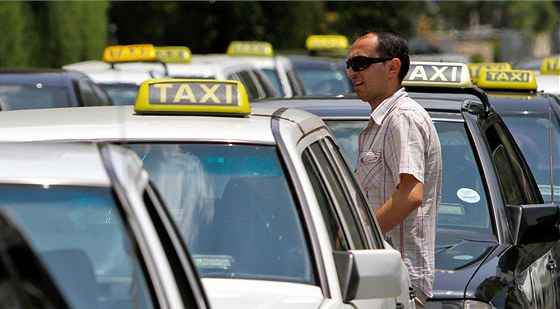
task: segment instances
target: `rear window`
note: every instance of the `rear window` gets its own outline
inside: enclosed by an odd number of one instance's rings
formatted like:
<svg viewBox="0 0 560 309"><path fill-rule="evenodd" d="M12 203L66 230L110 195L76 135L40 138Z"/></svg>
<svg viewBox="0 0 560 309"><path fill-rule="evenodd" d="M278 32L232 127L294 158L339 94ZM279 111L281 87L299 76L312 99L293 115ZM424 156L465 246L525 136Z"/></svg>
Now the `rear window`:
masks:
<svg viewBox="0 0 560 309"><path fill-rule="evenodd" d="M68 99L67 90L62 87L55 87L45 86L39 83L33 86L21 85L0 85L0 110L11 110L34 109L46 108L69 107L71 105Z"/></svg>

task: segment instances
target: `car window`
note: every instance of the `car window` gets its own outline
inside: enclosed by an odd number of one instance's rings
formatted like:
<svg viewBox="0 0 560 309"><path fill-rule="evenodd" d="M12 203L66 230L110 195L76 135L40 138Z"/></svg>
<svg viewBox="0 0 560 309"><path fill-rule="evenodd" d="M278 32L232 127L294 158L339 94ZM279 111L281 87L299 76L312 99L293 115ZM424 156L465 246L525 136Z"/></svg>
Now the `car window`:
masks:
<svg viewBox="0 0 560 309"><path fill-rule="evenodd" d="M351 93L353 90L351 89L347 79L346 72L343 70L336 70L314 69L311 68L307 69L300 68L298 73L306 89L306 95L313 96L334 95Z"/></svg>
<svg viewBox="0 0 560 309"><path fill-rule="evenodd" d="M270 69L264 68L262 69L261 69L268 79L278 94L282 94L284 93L277 70L273 69Z"/></svg>
<svg viewBox="0 0 560 309"><path fill-rule="evenodd" d="M316 282L299 209L275 147L269 146L225 144L162 144L126 144L138 154L171 213L202 277L239 278L286 281L312 284Z"/></svg>
<svg viewBox="0 0 560 309"><path fill-rule="evenodd" d="M80 79L79 81L80 95L83 107L84 106L96 106L105 105L99 99L96 95L96 94L93 88L93 85L90 80L86 79Z"/></svg>
<svg viewBox="0 0 560 309"><path fill-rule="evenodd" d="M247 94L250 99L258 98L262 98L262 95L261 95L257 86L248 71L241 71L234 74L232 74L227 77L227 79L239 80L245 87Z"/></svg>
<svg viewBox="0 0 560 309"><path fill-rule="evenodd" d="M111 98L114 105L134 105L138 93L139 87L138 85L134 84L117 83L111 84L108 83L104 84L100 84L105 90Z"/></svg>
<svg viewBox="0 0 560 309"><path fill-rule="evenodd" d="M463 123L456 123L439 121L435 123L442 149L442 167L443 171L441 204L438 213L438 227L443 228L448 227L478 231L484 233L493 233L487 197L487 190L475 154ZM358 156L358 138L361 131L367 124L367 120L355 121L330 120L325 121L344 151L349 163L355 168L356 161ZM460 177L456 175L465 175Z"/></svg>
<svg viewBox="0 0 560 309"><path fill-rule="evenodd" d="M94 94L97 98L98 101L100 105L111 105L112 101L108 94L101 86L97 84L92 82L92 86L94 93Z"/></svg>
<svg viewBox="0 0 560 309"><path fill-rule="evenodd" d="M543 115L522 114L518 115L501 115L522 152L537 182L542 195L545 202L552 202L552 191L554 188L555 201L559 201L560 193L560 128L559 120L553 115ZM551 188L551 181L555 187Z"/></svg>
<svg viewBox="0 0 560 309"><path fill-rule="evenodd" d="M66 107L70 106L66 89L62 87L51 87L40 84L32 86L3 84L5 85L0 85L0 110L15 110L28 109L45 108Z"/></svg>
<svg viewBox="0 0 560 309"><path fill-rule="evenodd" d="M317 201L320 207L329 235L333 251L348 251L350 249L343 231L342 223L336 213L334 202L328 192L327 184L323 180L321 173L317 165L310 149L306 149L302 155L302 159L314 190Z"/></svg>
<svg viewBox="0 0 560 309"><path fill-rule="evenodd" d="M346 185L342 176L338 171L338 168L334 166L334 159L328 154L326 149L325 140L317 142L313 143L310 147L311 156L306 156L306 168L310 169L310 165L314 165L313 170L308 172L320 173L318 181L321 183L320 190L325 191L320 193L326 195L329 202L325 205L320 205L324 213L331 212L330 217L339 221L340 226L337 227L336 232L342 227L349 239L346 240L351 242L348 246L352 249L362 249L366 248L365 240L362 237L362 233L359 228L360 223L357 219L357 214L351 199L348 199Z"/></svg>
<svg viewBox="0 0 560 309"><path fill-rule="evenodd" d="M348 216L352 215L352 220L360 221L360 225L364 228L365 235L363 236L369 240L371 248L374 249L383 248L382 240L382 236L377 230L377 224L373 218L374 214L369 209L368 203L354 174L347 162L341 150L329 137L324 140L329 153L332 157L330 161L336 166L340 174L336 176L342 180L341 182L347 190L347 197L350 202L350 207L353 205L357 211L344 211ZM356 226L359 222L355 222Z"/></svg>
<svg viewBox="0 0 560 309"><path fill-rule="evenodd" d="M492 156L493 161L496 168L497 174L506 203L510 205L539 204L540 193L533 192L532 187L531 175L524 169L523 160L518 154L513 146L507 136L507 129L498 124L494 124L485 131Z"/></svg>
<svg viewBox="0 0 560 309"><path fill-rule="evenodd" d="M62 293L73 308L136 308L135 304L142 303L149 307L153 306L151 288L147 283L147 274L136 254L136 246L123 222L115 196L110 189L100 188L87 188L66 186L0 185L0 204L16 218L31 243L52 274Z"/></svg>

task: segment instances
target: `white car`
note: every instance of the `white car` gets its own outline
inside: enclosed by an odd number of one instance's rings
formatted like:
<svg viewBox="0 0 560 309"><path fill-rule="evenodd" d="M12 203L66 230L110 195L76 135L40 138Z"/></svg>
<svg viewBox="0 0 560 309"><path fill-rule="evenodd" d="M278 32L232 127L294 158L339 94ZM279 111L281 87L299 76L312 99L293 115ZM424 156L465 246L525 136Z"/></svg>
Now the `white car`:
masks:
<svg viewBox="0 0 560 309"><path fill-rule="evenodd" d="M240 81L244 86L250 99L259 99L277 97L277 92L272 83L262 70L253 63L245 59L230 59L226 60L220 57L216 57L193 55L189 63L167 63L168 73L171 78L202 79L233 80Z"/></svg>
<svg viewBox="0 0 560 309"><path fill-rule="evenodd" d="M133 45L126 45L108 46L104 52L103 60L92 60L74 63L63 66L66 69L70 69L82 72L86 74L106 91L112 99L114 105L133 105L135 101L140 84L147 79L165 77L167 76L167 69L164 63L158 60L155 46L148 44L137 44Z"/></svg>
<svg viewBox="0 0 560 309"><path fill-rule="evenodd" d="M227 49L226 54L218 55L209 55L219 59L223 62L232 61L232 59L243 59L250 62L262 70L274 86L278 97L288 98L293 97L299 97L305 95L305 91L304 86L293 64L288 57L275 54L271 43L263 41L231 41Z"/></svg>
<svg viewBox="0 0 560 309"><path fill-rule="evenodd" d="M0 113L0 140L9 141L104 141L126 146L138 154L162 196L196 264L212 308L414 308L410 279L399 253L385 242L359 185L337 142L321 119L307 112L281 108L250 108L244 86L237 81L153 79L142 84L135 106L113 106L105 108L88 108L87 112L75 110L11 111Z"/></svg>
<svg viewBox="0 0 560 309"><path fill-rule="evenodd" d="M0 213L20 229L34 251L52 277L69 308L137 308L140 302L144 308L209 308L207 300L191 260L178 237L171 218L166 212L137 155L125 148L115 145L103 145L91 143L1 143L0 148ZM12 307L6 303L6 298L2 296L3 306ZM28 284L26 290L33 293L32 286ZM4 293L8 293L7 285L3 282ZM35 297L40 298L36 290Z"/></svg>

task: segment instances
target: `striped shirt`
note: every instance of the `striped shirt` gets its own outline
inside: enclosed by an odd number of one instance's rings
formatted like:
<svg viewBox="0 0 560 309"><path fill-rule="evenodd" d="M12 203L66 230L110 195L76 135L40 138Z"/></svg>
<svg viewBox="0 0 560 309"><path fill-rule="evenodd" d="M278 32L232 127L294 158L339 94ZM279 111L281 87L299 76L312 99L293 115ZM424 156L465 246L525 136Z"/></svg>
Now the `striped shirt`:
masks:
<svg viewBox="0 0 560 309"><path fill-rule="evenodd" d="M408 267L412 283L418 289L431 297L435 270L435 259L434 252L437 215L441 194L441 147L435 127L429 115L424 108L408 96L407 92L402 88L382 102L372 113L368 126L360 133L358 161L356 167L356 175L366 194L373 212L383 205L396 190L400 180L400 175L404 173L412 175L424 185L423 203L398 226L387 232L386 236L392 240L393 247L401 252L404 263Z"/></svg>

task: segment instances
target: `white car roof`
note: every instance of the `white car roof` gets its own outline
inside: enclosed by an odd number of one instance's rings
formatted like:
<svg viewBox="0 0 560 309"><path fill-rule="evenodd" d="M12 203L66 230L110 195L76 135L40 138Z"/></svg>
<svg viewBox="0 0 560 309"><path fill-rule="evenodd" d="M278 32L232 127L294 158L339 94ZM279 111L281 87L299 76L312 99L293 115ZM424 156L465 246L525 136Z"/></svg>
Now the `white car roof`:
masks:
<svg viewBox="0 0 560 309"><path fill-rule="evenodd" d="M176 76L189 77L199 77L219 79L227 79L230 74L241 71L258 70L258 67L248 60L242 59L233 59L230 61L224 61L224 59L211 57L197 57L193 56L191 62L187 63L167 63L169 74L172 77Z"/></svg>
<svg viewBox="0 0 560 309"><path fill-rule="evenodd" d="M49 143L1 143L0 148L0 183L24 183L88 185L109 187L111 182L102 161L99 150L95 144Z"/></svg>
<svg viewBox="0 0 560 309"><path fill-rule="evenodd" d="M92 60L65 65L63 68L80 71L90 76L95 82L103 84L128 83L139 85L146 80L152 78L165 76L165 67L160 63L140 62L120 63L116 63L112 68L111 64L103 61Z"/></svg>
<svg viewBox="0 0 560 309"><path fill-rule="evenodd" d="M537 81L537 90L539 91L543 91L558 94L560 94L560 75L556 74L542 74L537 71L535 73L535 77Z"/></svg>
<svg viewBox="0 0 560 309"><path fill-rule="evenodd" d="M263 108L253 108L251 116L243 117L191 116L183 115L139 115L135 113L132 106L103 106L105 107L67 108L36 110L8 111L0 113L0 141L65 140L148 140L171 141L183 140L204 141L223 141L232 140L249 143L270 144L276 143L270 128L271 115L277 109ZM311 130L315 127L322 125L322 120L309 113L293 109L290 113L292 120L298 122L303 129L307 128Z"/></svg>

